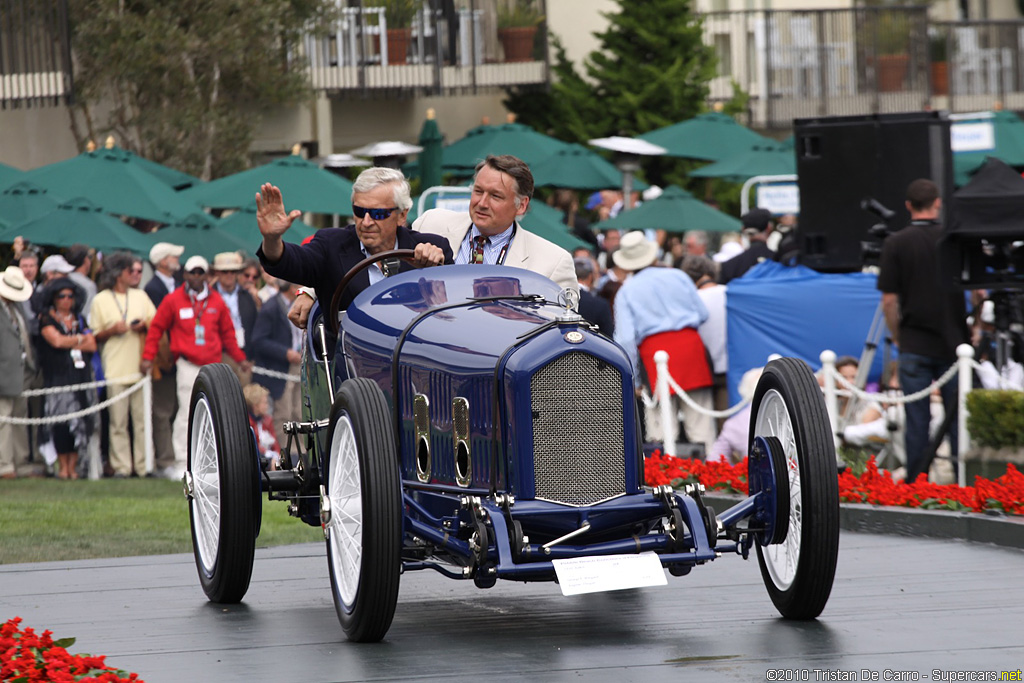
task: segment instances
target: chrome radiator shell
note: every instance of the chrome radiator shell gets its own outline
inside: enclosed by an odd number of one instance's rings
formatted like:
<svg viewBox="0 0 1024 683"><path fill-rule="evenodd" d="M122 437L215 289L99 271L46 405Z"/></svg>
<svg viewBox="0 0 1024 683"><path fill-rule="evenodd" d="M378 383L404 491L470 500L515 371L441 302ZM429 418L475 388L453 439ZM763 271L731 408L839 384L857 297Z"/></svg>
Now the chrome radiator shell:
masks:
<svg viewBox="0 0 1024 683"><path fill-rule="evenodd" d="M624 494L626 485L622 375L617 368L588 353L574 351L556 358L534 373L531 380L531 412L533 419L533 456L535 495L538 499L574 506L586 506Z"/></svg>

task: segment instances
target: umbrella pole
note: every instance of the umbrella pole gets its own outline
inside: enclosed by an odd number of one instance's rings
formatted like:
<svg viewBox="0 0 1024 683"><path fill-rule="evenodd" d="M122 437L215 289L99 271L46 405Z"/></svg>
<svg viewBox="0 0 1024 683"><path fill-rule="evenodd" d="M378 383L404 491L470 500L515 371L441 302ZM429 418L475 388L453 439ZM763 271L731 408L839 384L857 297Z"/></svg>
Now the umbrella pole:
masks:
<svg viewBox="0 0 1024 683"><path fill-rule="evenodd" d="M623 206L622 210L625 211L632 208L632 192L633 182L632 171L623 169L622 173L623 183Z"/></svg>

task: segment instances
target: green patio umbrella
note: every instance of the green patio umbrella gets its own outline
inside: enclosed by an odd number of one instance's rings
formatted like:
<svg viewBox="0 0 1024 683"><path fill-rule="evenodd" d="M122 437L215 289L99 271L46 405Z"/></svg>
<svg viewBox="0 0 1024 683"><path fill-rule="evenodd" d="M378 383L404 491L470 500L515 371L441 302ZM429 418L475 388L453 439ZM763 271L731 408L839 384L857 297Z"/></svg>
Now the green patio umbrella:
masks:
<svg viewBox="0 0 1024 683"><path fill-rule="evenodd" d="M471 175L476 165L488 155L512 154L526 162L531 168L567 146L565 142L543 134L526 125L514 123L506 123L499 125L482 125L469 130L465 136L444 148L442 155L444 169L465 175Z"/></svg>
<svg viewBox="0 0 1024 683"><path fill-rule="evenodd" d="M254 254L261 242L262 238L257 226L255 209L246 208L234 212L228 216L217 220L216 225L219 230L245 243L245 251ZM317 229L299 220L295 220L284 236L284 241L298 244L315 233Z"/></svg>
<svg viewBox="0 0 1024 683"><path fill-rule="evenodd" d="M184 246L186 255L200 255L211 261L217 253L241 250L254 255L260 240L244 240L222 229L218 224L218 220L203 213L194 213L152 233L155 240Z"/></svg>
<svg viewBox="0 0 1024 683"><path fill-rule="evenodd" d="M5 188L22 179L24 175L24 172L13 167L0 163L0 189Z"/></svg>
<svg viewBox="0 0 1024 683"><path fill-rule="evenodd" d="M584 190L621 189L623 180L621 172L614 165L592 150L579 144L570 143L531 168L536 185ZM647 189L649 185L639 180L633 180L633 189L640 191Z"/></svg>
<svg viewBox="0 0 1024 683"><path fill-rule="evenodd" d="M199 210L198 206L184 197L144 168L137 156L123 149L111 147L83 153L75 157L26 172L25 179L65 197L85 197L108 213L166 223Z"/></svg>
<svg viewBox="0 0 1024 683"><path fill-rule="evenodd" d="M736 183L742 183L751 177L765 175L796 175L796 160L793 148L787 148L777 143L767 143L753 146L747 150L700 168L690 173L692 177L719 178Z"/></svg>
<svg viewBox="0 0 1024 683"><path fill-rule="evenodd" d="M552 242L570 252L577 248L585 248L590 249L591 245L570 233L567 225L562 222L562 212L534 199L530 204L526 214L519 220L523 227L531 232Z"/></svg>
<svg viewBox="0 0 1024 683"><path fill-rule="evenodd" d="M46 189L28 181L19 181L3 190L0 194L0 220L4 221L7 225L13 227L55 210L62 201Z"/></svg>
<svg viewBox="0 0 1024 683"><path fill-rule="evenodd" d="M433 108L427 110L426 118L421 129L417 143L423 149L418 155L417 171L420 178L420 188L424 189L440 185L442 181L442 145L443 139L436 121Z"/></svg>
<svg viewBox="0 0 1024 683"><path fill-rule="evenodd" d="M177 191L183 190L203 183L202 179L134 154L128 150L127 154L134 156L135 163L139 164L143 169L155 176L173 189Z"/></svg>
<svg viewBox="0 0 1024 683"><path fill-rule="evenodd" d="M61 204L51 212L10 228L0 234L0 242L11 242L16 235L22 235L36 244L58 247L67 247L77 243L84 243L102 252L128 250L144 256L158 240L149 235L140 232L107 213L88 199L79 197Z"/></svg>
<svg viewBox="0 0 1024 683"><path fill-rule="evenodd" d="M954 116L951 128L953 155L954 178L955 184L959 186L967 183L973 173L984 164L986 157L994 157L1019 170L1024 166L1024 122L1012 111L1001 110L966 116Z"/></svg>
<svg viewBox="0 0 1024 683"><path fill-rule="evenodd" d="M711 112L698 115L691 119L643 134L636 137L648 142L666 148L668 156L688 158L711 161L717 161L733 156L756 145L763 145L771 141L737 122L731 116L716 112Z"/></svg>
<svg viewBox="0 0 1024 683"><path fill-rule="evenodd" d="M345 179L293 153L275 160L267 164L225 177L182 191L182 196L202 206L214 208L255 209L255 197L263 183L271 183L281 189L286 210L298 209L307 212L348 215L352 214L351 203L352 183Z"/></svg>
<svg viewBox="0 0 1024 683"><path fill-rule="evenodd" d="M698 199L678 186L669 185L657 199L643 202L638 208L622 212L613 218L602 221L592 226L597 230L617 229L624 230L663 229L669 232L684 232L690 230L702 230L712 232L729 232L742 230L742 226L739 220L721 212Z"/></svg>

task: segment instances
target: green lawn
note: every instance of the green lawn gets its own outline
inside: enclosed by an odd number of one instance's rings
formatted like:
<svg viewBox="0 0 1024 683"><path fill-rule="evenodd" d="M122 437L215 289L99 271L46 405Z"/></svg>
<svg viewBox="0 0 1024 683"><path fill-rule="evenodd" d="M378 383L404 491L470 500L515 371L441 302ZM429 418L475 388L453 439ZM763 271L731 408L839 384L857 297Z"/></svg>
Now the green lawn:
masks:
<svg viewBox="0 0 1024 683"><path fill-rule="evenodd" d="M180 482L156 479L140 479L85 481L64 481L52 479L0 480L0 564L192 552L188 510ZM268 501L264 493L262 526L256 547L263 547L323 540L321 530L288 516L285 501Z"/></svg>

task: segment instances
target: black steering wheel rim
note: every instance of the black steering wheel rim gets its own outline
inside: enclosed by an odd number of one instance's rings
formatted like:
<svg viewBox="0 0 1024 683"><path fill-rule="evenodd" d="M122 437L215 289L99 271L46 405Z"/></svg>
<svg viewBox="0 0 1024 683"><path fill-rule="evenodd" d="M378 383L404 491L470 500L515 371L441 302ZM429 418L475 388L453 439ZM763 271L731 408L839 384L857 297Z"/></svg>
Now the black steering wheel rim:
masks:
<svg viewBox="0 0 1024 683"><path fill-rule="evenodd" d="M332 297L329 309L325 312L328 328L333 335L337 336L339 332L339 311L342 295L356 275L364 269L380 261L392 258L396 258L414 264L415 251L411 249L393 249L373 254L356 264L347 272L339 283Z"/></svg>

